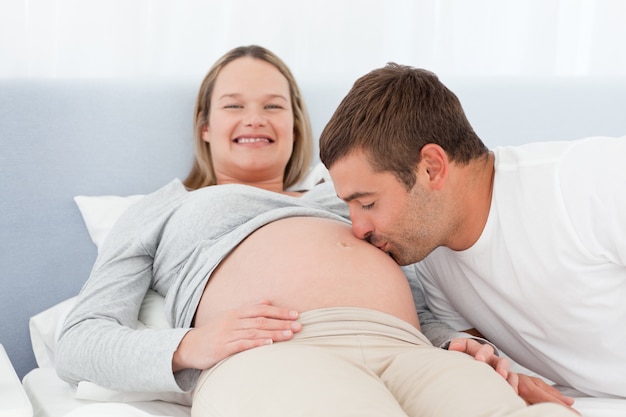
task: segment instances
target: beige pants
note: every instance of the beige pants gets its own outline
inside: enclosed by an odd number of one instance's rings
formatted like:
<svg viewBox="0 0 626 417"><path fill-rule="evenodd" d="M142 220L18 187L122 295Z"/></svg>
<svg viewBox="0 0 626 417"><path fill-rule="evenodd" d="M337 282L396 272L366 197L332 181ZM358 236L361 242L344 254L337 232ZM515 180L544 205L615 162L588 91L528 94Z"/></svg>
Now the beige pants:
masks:
<svg viewBox="0 0 626 417"><path fill-rule="evenodd" d="M281 417L312 416L316 417L351 416L404 417L408 416L443 417L503 416L530 417L577 416L573 412L555 404L543 404L527 407L522 399L515 394L506 381L487 365L476 361L467 355L433 347L422 334L406 322L381 312L356 308L331 308L306 312L301 315L303 329L293 340L257 348L234 355L202 373L194 394L192 417Z"/></svg>

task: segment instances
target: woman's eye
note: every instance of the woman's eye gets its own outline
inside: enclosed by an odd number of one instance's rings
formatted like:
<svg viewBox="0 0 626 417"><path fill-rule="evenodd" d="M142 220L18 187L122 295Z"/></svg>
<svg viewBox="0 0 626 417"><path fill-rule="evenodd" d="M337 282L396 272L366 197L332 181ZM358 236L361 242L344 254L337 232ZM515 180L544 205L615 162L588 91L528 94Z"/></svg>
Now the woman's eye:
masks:
<svg viewBox="0 0 626 417"><path fill-rule="evenodd" d="M233 108L233 109L237 108L241 108L243 106L236 104L227 104L229 105L225 105L224 108L229 109Z"/></svg>
<svg viewBox="0 0 626 417"><path fill-rule="evenodd" d="M281 105L275 104L271 104L266 106L267 109L282 109L283 107Z"/></svg>

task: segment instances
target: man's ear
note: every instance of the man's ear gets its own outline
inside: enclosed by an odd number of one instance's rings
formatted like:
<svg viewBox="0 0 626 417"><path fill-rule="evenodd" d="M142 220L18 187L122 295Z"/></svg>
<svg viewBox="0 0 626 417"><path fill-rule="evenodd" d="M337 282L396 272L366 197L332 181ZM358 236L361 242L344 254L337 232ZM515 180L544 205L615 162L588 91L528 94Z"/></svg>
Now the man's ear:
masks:
<svg viewBox="0 0 626 417"><path fill-rule="evenodd" d="M422 170L425 170L428 177L428 181L430 188L437 190L441 189L444 185L448 176L449 162L447 154L442 147L436 144L430 143L424 146L420 152L421 160L419 164Z"/></svg>
<svg viewBox="0 0 626 417"><path fill-rule="evenodd" d="M204 141L208 143L210 143L209 125L204 125L201 130L201 136Z"/></svg>

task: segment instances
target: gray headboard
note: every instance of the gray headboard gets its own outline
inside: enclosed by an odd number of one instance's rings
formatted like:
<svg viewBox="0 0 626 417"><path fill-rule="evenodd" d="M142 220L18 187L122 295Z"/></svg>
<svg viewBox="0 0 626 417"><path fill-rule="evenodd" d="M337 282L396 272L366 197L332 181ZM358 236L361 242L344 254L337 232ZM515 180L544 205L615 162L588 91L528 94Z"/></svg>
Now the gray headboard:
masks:
<svg viewBox="0 0 626 417"><path fill-rule="evenodd" d="M36 366L31 348L28 327L29 317L77 293L88 275L96 253L72 198L76 195L130 194L151 192L176 177L184 178L192 161L192 112L196 91L201 80L6 80L0 80L0 255L0 341L7 351L20 377ZM626 135L626 80L523 80L515 79L443 80L459 96L476 130L489 146L538 140L569 139L598 134L618 136ZM314 125L314 132L317 136L352 82L301 85Z"/></svg>

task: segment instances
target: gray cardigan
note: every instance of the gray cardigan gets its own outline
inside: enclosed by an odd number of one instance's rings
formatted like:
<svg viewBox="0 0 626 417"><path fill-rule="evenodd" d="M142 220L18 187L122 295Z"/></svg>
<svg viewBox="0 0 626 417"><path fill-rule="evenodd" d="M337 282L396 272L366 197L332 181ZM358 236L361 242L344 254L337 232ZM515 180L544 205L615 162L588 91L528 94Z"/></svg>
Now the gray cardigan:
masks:
<svg viewBox="0 0 626 417"><path fill-rule="evenodd" d="M311 216L335 219L349 223L347 206L337 198L332 183L320 184L301 197L297 198L244 185L228 185L207 187L191 192L187 191L179 180L175 180L129 208L114 226L104 244L87 282L81 290L77 303L66 319L57 344L56 361L57 374L65 380L74 383L84 380L112 389L135 391L190 391L195 385L200 371L191 369L172 374L171 363L173 354L190 325L204 288L213 270L246 237L263 225L282 218L294 216ZM136 330L139 308L148 288L165 296L166 314L173 329L150 329ZM421 288L415 276L409 276L424 334L439 346L459 334L434 318L426 306Z"/></svg>

